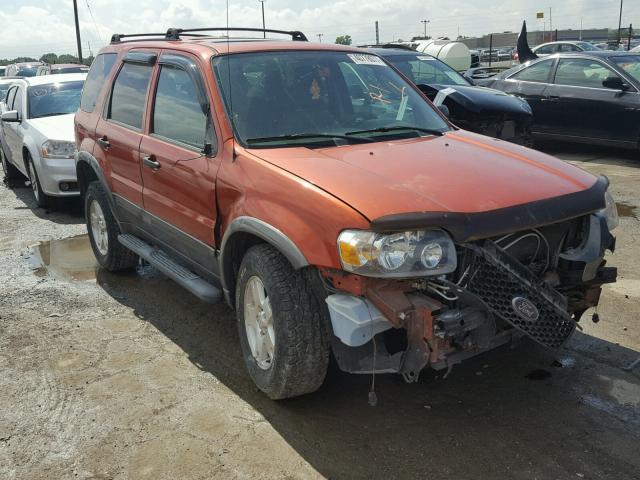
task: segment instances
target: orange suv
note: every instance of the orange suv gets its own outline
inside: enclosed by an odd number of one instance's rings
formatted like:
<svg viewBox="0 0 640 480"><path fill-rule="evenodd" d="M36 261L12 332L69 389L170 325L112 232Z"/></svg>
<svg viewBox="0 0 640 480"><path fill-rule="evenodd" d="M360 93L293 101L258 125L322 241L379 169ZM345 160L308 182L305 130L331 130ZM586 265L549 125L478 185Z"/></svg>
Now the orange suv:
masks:
<svg viewBox="0 0 640 480"><path fill-rule="evenodd" d="M605 267L604 252L615 248L611 231L619 221L606 181L544 154L456 128L416 87L377 55L347 46L308 43L301 32L267 31L290 39L228 38L228 31L253 29L171 29L162 34L114 35L110 45L102 49L91 67L75 119L77 175L83 197L90 242L101 267L113 271L133 267L141 257L204 301L215 302L224 297L237 314L241 347L251 379L271 398L280 399L312 392L321 386L332 354L342 370L354 373L395 372L414 382L423 368L448 369L466 358L527 336L549 348L558 348L569 338L584 311L598 304L602 284L615 281L616 268Z"/></svg>

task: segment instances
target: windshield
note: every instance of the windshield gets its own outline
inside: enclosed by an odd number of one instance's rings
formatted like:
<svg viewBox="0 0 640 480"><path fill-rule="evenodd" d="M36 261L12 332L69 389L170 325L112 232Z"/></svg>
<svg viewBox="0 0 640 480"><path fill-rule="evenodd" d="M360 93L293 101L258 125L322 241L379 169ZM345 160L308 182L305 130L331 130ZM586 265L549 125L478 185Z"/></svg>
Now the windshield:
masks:
<svg viewBox="0 0 640 480"><path fill-rule="evenodd" d="M37 71L37 67L19 67L16 74L17 76L30 77L36 76Z"/></svg>
<svg viewBox="0 0 640 480"><path fill-rule="evenodd" d="M601 49L587 42L582 42L577 44L579 47L583 49L583 51L600 51Z"/></svg>
<svg viewBox="0 0 640 480"><path fill-rule="evenodd" d="M298 145L313 146L337 145L426 135L430 132L439 133L449 130L449 126L431 106L403 79L377 56L357 53L307 51L277 52L237 54L217 58L214 65L217 78L238 139L244 145L263 147Z"/></svg>
<svg viewBox="0 0 640 480"><path fill-rule="evenodd" d="M469 82L453 69L444 63L430 56L410 55L405 55L386 56L385 58L403 73L408 78L416 84L421 84L430 85L434 84L445 85L469 85Z"/></svg>
<svg viewBox="0 0 640 480"><path fill-rule="evenodd" d="M640 82L640 56L636 55L630 55L628 56L624 56L610 57L610 60L632 77L638 82Z"/></svg>
<svg viewBox="0 0 640 480"><path fill-rule="evenodd" d="M78 110L83 85L84 81L74 81L70 82L56 83L32 86L28 87L28 100L29 118L38 118L42 117L74 113Z"/></svg>

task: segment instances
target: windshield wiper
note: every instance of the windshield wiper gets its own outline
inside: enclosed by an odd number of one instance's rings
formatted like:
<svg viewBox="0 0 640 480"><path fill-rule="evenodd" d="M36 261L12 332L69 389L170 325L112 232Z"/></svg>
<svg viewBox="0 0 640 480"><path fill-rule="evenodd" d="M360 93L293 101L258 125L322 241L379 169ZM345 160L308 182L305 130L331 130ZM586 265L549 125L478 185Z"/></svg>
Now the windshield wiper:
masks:
<svg viewBox="0 0 640 480"><path fill-rule="evenodd" d="M313 133L300 133L296 134L291 134L267 137L251 138L246 140L247 143L252 144L276 141L281 141L303 139L322 138L341 139L357 143L370 143L375 141L371 139L359 137L348 134L335 134Z"/></svg>
<svg viewBox="0 0 640 480"><path fill-rule="evenodd" d="M353 135L371 133L384 133L402 130L412 130L439 136L441 136L445 133L436 129L432 129L410 126L392 126L388 127L380 127L372 129L347 132L346 135Z"/></svg>

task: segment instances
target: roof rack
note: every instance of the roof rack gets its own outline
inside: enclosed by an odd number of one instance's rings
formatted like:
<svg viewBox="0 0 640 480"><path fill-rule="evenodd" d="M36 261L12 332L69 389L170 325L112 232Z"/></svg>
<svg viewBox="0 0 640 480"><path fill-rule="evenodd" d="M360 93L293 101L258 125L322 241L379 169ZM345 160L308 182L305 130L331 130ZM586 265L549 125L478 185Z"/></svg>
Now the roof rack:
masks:
<svg viewBox="0 0 640 480"><path fill-rule="evenodd" d="M166 39L166 33L151 33L129 34L112 34L110 43L120 43L123 39L133 37L159 37L162 39ZM138 40L144 40L143 38Z"/></svg>
<svg viewBox="0 0 640 480"><path fill-rule="evenodd" d="M226 31L224 32L237 31L244 31L265 33L275 33L279 34L290 35L293 41L308 41L307 37L301 31L289 31L269 29L251 28L246 28L218 27L210 28L204 27L206 28L193 28L189 29L173 28L169 28L166 33L166 40L179 40L181 36L203 36L189 32Z"/></svg>

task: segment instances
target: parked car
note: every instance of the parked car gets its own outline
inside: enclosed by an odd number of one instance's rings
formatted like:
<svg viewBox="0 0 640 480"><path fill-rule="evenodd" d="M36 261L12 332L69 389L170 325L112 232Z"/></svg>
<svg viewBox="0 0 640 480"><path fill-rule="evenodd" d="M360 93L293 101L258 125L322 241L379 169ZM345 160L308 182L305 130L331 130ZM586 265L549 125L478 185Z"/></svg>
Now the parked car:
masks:
<svg viewBox="0 0 640 480"><path fill-rule="evenodd" d="M589 52L600 51L601 49L588 42L580 41L555 41L541 44L533 48L532 51L539 57L550 55L556 53L583 52Z"/></svg>
<svg viewBox="0 0 640 480"><path fill-rule="evenodd" d="M4 76L5 75L6 67L7 66L0 66L0 77Z"/></svg>
<svg viewBox="0 0 640 480"><path fill-rule="evenodd" d="M572 54L557 54L528 62L484 81L477 80L480 84L525 98L532 108L534 116L533 133L535 137L614 146L637 149L640 136L640 55L627 52L592 51Z"/></svg>
<svg viewBox="0 0 640 480"><path fill-rule="evenodd" d="M12 181L23 175L29 180L38 206L42 207L47 206L52 197L73 196L79 194L76 176L74 158L75 147L73 129L73 116L78 107L86 74L61 74L54 79L46 77L35 77L15 80L7 92L5 111L1 114L1 121L0 154L6 179Z"/></svg>
<svg viewBox="0 0 640 480"><path fill-rule="evenodd" d="M29 77L36 76L37 71L40 66L45 65L41 62L25 62L21 63L15 63L7 66L5 70L5 76L16 76Z"/></svg>
<svg viewBox="0 0 640 480"><path fill-rule="evenodd" d="M444 105L451 121L461 128L482 134L526 145L531 143L531 125L533 118L531 109L525 101L497 90L474 86L469 80L438 59L428 55L411 51L387 49L371 49L370 51L384 58L408 78L438 107ZM346 78L350 88L366 88L367 82L353 74Z"/></svg>
<svg viewBox="0 0 640 480"><path fill-rule="evenodd" d="M79 64L45 64L38 67L36 74L37 76L44 75L56 74L71 73L88 73L89 67L85 65Z"/></svg>
<svg viewBox="0 0 640 480"><path fill-rule="evenodd" d="M613 230L617 221L615 202L607 191L608 181L541 153L455 128L417 89L379 56L350 46L308 43L301 32L287 32L293 41L239 39L202 36L206 29L172 29L156 38L117 35L99 53L91 67L75 119L78 183L83 196L90 242L100 266L113 272L134 266L141 257L202 299L214 303L223 296L236 311L243 359L254 384L274 400L312 392L323 384L331 350L341 369L354 373L397 372L413 383L423 368L447 369L463 359L527 335L552 349L561 346L573 332L583 311L597 304L602 283L615 281L616 269L604 266L604 250L614 248ZM366 87L356 89L352 77L365 79Z"/></svg>

